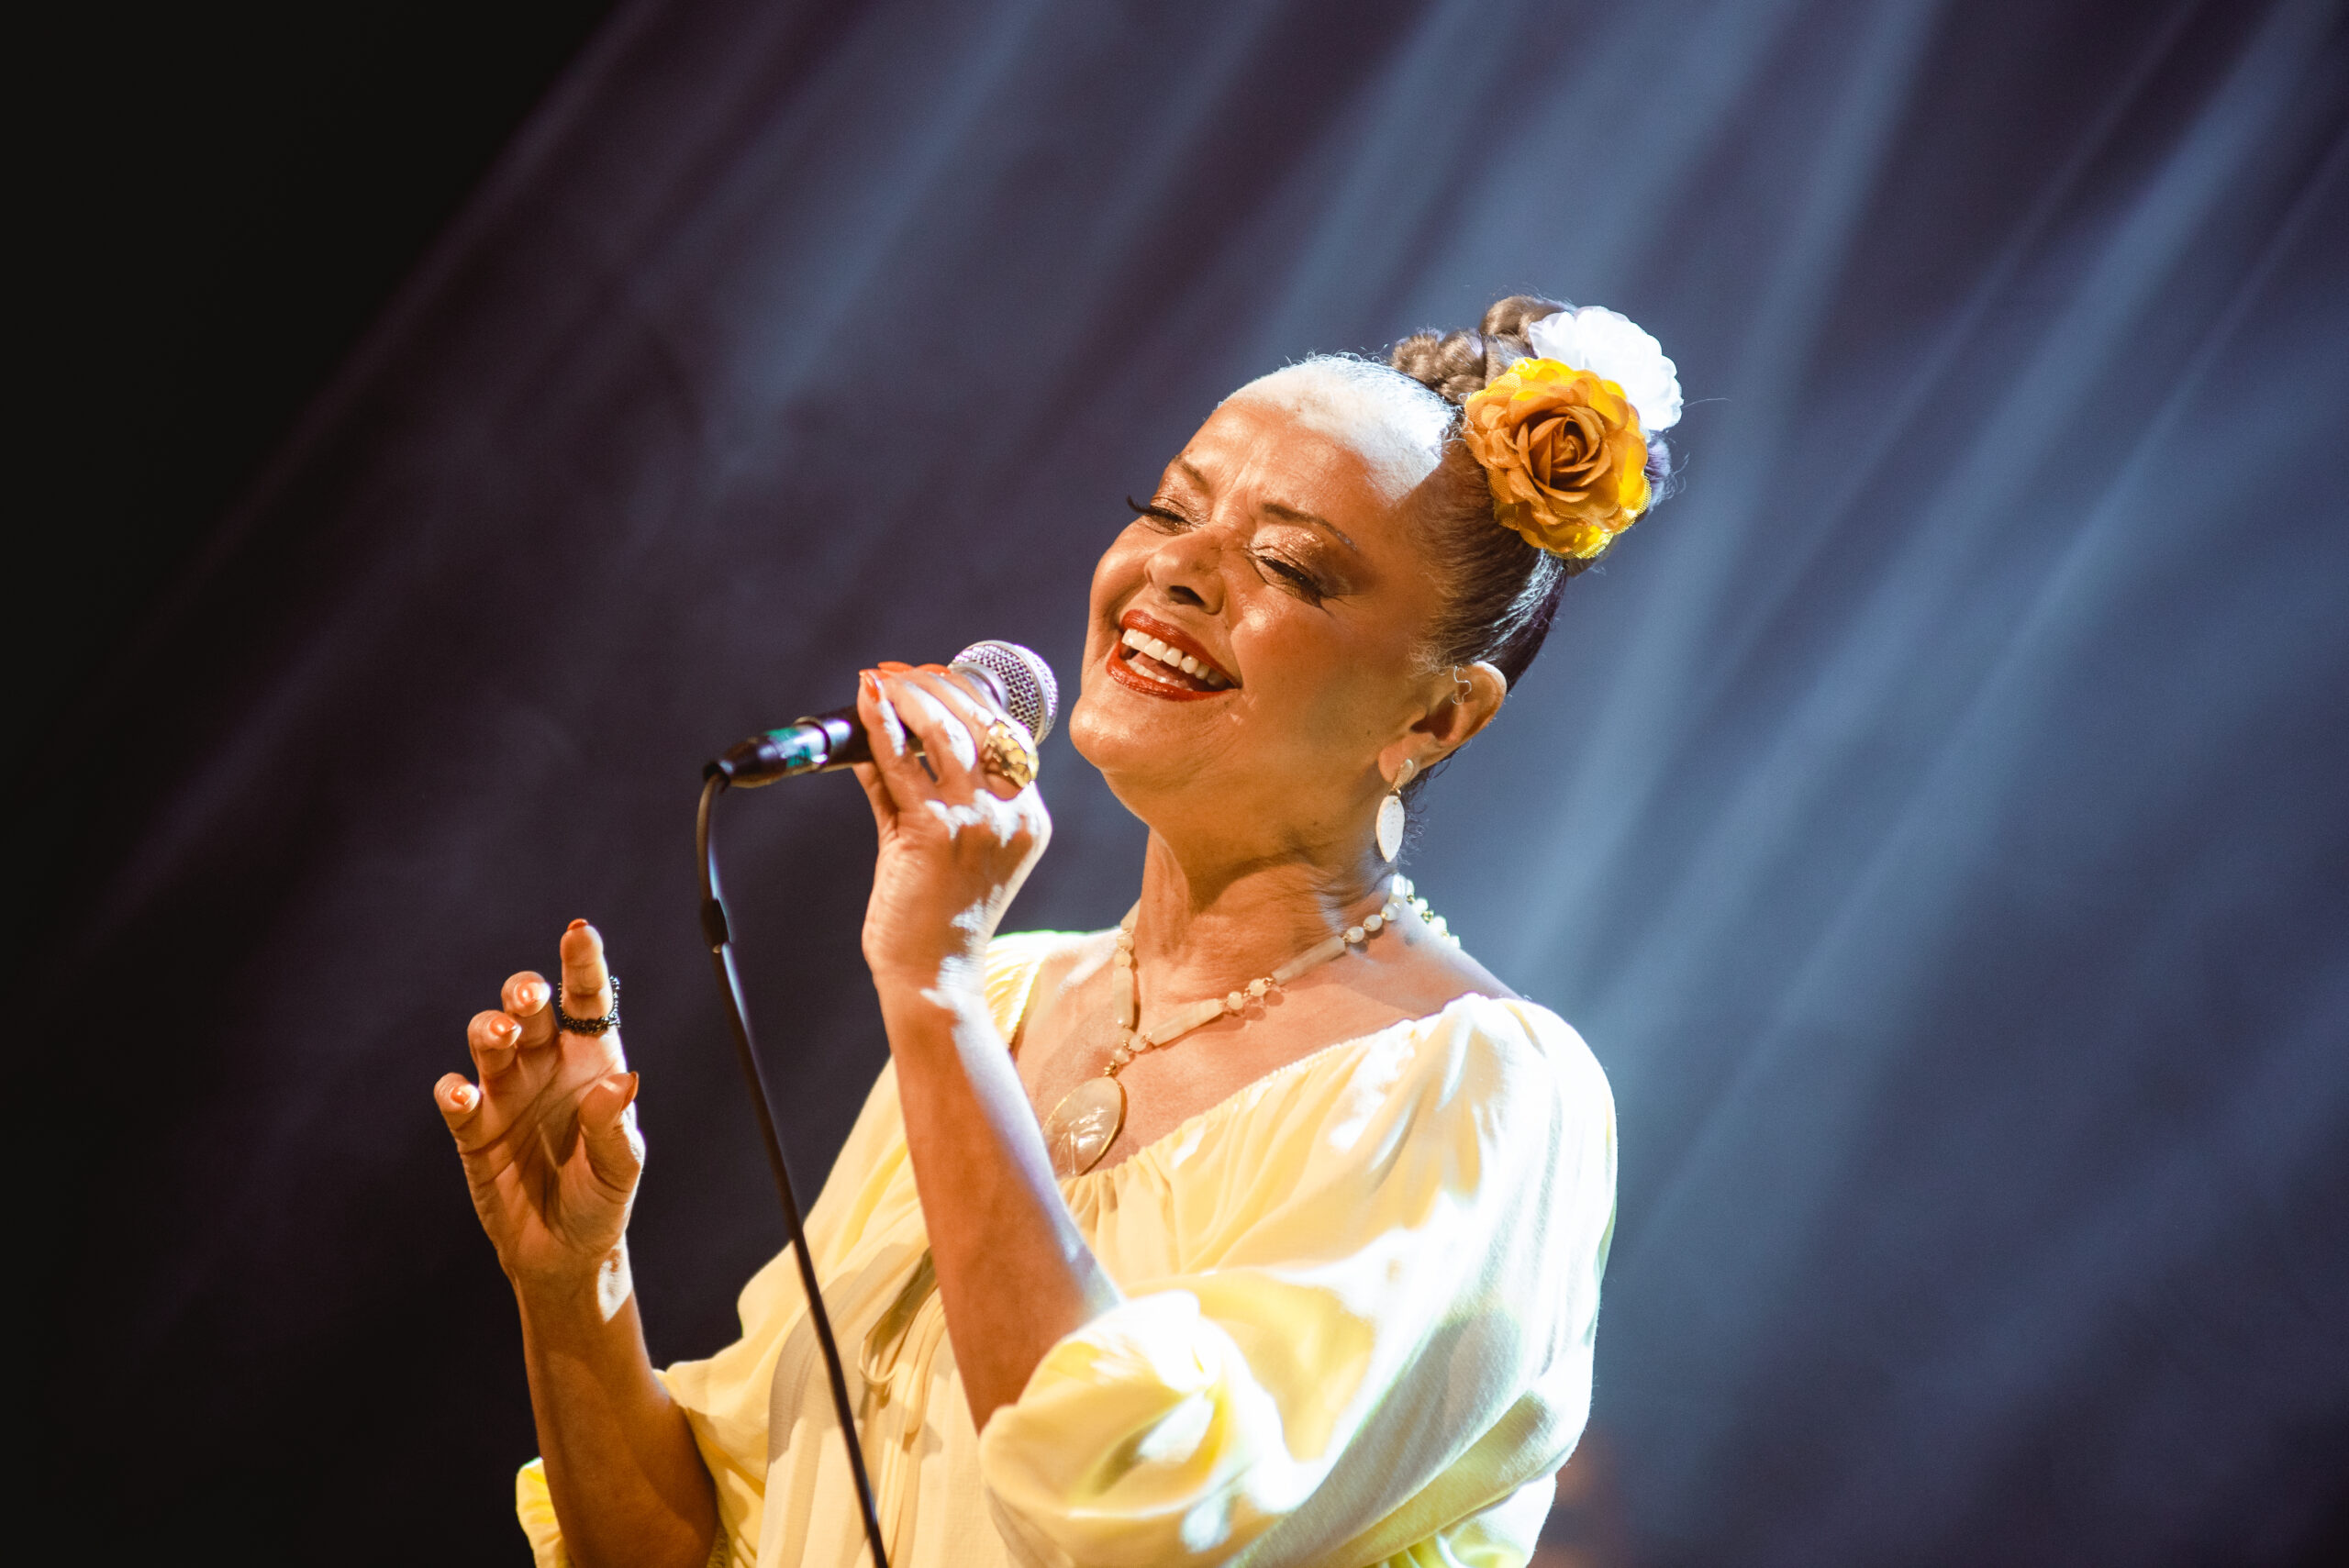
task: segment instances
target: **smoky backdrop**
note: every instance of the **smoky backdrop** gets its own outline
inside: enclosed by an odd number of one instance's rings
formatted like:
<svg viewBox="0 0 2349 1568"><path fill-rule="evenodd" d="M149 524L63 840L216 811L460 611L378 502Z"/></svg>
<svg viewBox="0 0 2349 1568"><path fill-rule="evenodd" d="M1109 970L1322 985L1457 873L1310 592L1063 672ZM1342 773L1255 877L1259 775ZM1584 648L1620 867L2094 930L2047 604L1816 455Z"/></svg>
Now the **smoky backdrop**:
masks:
<svg viewBox="0 0 2349 1568"><path fill-rule="evenodd" d="M696 939L690 819L700 759L748 730L845 700L857 666L1002 635L1035 645L1074 683L1092 560L1220 395L1286 359L1461 325L1518 289L1617 307L1656 332L1681 367L1686 487L1582 580L1502 720L1429 792L1409 870L1474 951L1590 1039L1619 1095L1623 1175L1590 1442L1554 1527L1559 1560L1663 1564L2291 1563L2341 1543L2349 1456L2349 30L2337 0L1782 0L860 4L634 0L545 13L509 115L468 110L486 165L444 159L454 214L410 201L356 339L242 395L185 364L95 394L76 418L138 435L237 406L266 463L169 493L205 525L144 556L155 592L18 577L18 627L63 604L80 627L13 798L25 1291L41 1311L31 1372L43 1512L110 1557L216 1540L283 1562L521 1562L509 1477L534 1451L512 1310L428 1094L508 970L548 965L567 918L594 917L624 976L651 1163L633 1232L655 1360L708 1353L731 1337L733 1295L781 1233ZM722 827L743 962L801 1184L818 1179L885 1053L857 945L871 827L853 784L829 778L728 801ZM1057 831L1013 924L1101 927L1131 898L1141 833L1057 735L1042 775ZM100 470L50 526L84 543L143 506ZM351 70L426 127L445 108L394 55ZM245 291L265 348L272 292Z"/></svg>

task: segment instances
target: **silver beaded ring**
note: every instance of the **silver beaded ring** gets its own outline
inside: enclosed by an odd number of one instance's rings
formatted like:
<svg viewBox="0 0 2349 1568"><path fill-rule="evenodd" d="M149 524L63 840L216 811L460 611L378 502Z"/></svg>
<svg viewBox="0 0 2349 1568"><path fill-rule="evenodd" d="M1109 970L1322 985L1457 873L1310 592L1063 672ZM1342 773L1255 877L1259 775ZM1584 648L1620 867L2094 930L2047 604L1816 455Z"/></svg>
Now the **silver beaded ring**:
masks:
<svg viewBox="0 0 2349 1568"><path fill-rule="evenodd" d="M620 979L616 973L608 977L612 999L609 1010L600 1018L590 1020L581 1020L568 1014L562 1007L561 991L557 990L553 1002L559 1031L598 1038L618 1027L620 1021L619 998Z"/></svg>

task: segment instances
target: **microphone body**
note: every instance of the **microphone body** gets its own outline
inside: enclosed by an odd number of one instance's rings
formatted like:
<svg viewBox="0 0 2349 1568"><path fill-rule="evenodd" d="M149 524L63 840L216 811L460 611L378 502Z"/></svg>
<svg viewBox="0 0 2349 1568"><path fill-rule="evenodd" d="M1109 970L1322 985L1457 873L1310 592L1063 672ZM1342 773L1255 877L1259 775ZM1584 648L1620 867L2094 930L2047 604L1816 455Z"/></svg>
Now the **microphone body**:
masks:
<svg viewBox="0 0 2349 1568"><path fill-rule="evenodd" d="M872 759L871 742L854 704L822 714L804 717L785 727L752 735L705 766L705 776L722 774L733 787L760 787L784 778L835 770ZM1057 682L1041 656L1018 644L989 639L965 649L948 668L976 682L1040 742L1051 731L1057 713ZM918 740L907 736L918 751Z"/></svg>

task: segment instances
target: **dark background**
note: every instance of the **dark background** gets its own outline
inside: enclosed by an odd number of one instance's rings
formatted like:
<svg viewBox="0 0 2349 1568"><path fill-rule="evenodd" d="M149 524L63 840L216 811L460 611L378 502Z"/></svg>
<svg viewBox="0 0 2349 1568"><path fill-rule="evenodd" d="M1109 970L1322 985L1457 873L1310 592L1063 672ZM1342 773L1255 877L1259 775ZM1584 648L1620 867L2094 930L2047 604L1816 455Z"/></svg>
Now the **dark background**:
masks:
<svg viewBox="0 0 2349 1568"><path fill-rule="evenodd" d="M1297 353L1378 346L1528 287L1626 310L1680 361L1688 487L1585 580L1504 723L1433 790L1412 873L1482 958L1584 1029L1617 1085L1624 1162L1593 1431L1553 1537L1588 1561L1660 1563L2289 1563L2342 1545L2349 1459L2349 31L2332 2L1748 0L1653 6L670 4L87 12L26 36L28 428L10 584L12 987L20 1035L38 1496L74 1540L115 1556L215 1540L287 1562L520 1562L509 1473L533 1449L510 1309L427 1095L505 972L547 962L564 918L596 917L626 976L653 1160L635 1234L655 1356L703 1354L729 1337L731 1294L780 1233L693 937L689 814L699 757L753 726L841 699L856 664L1008 634L1073 669L1086 572L1122 509L1223 391ZM821 1172L883 1051L854 945L870 832L852 788L828 780L730 803L723 828L752 988L802 1179ZM1106 924L1130 898L1140 832L1059 740L1046 756L1058 835L1014 922Z"/></svg>

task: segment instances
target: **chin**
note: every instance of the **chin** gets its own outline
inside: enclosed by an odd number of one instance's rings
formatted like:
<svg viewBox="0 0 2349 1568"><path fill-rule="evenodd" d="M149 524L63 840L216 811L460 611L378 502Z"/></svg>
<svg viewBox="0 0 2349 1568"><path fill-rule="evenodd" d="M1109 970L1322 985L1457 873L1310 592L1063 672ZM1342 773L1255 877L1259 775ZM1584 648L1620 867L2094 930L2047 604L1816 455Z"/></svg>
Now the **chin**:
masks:
<svg viewBox="0 0 2349 1568"><path fill-rule="evenodd" d="M1075 751L1102 773L1111 776L1142 761L1154 750L1146 735L1137 733L1137 721L1142 715L1110 711L1126 705L1118 701L1122 693L1099 691L1097 678L1089 673L1067 717L1067 734Z"/></svg>
<svg viewBox="0 0 2349 1568"><path fill-rule="evenodd" d="M1086 682L1067 718L1067 734L1075 751L1100 773L1113 793L1132 813L1149 821L1148 802L1184 793L1197 783L1200 760L1197 736L1175 718L1181 707L1127 694L1097 674Z"/></svg>

